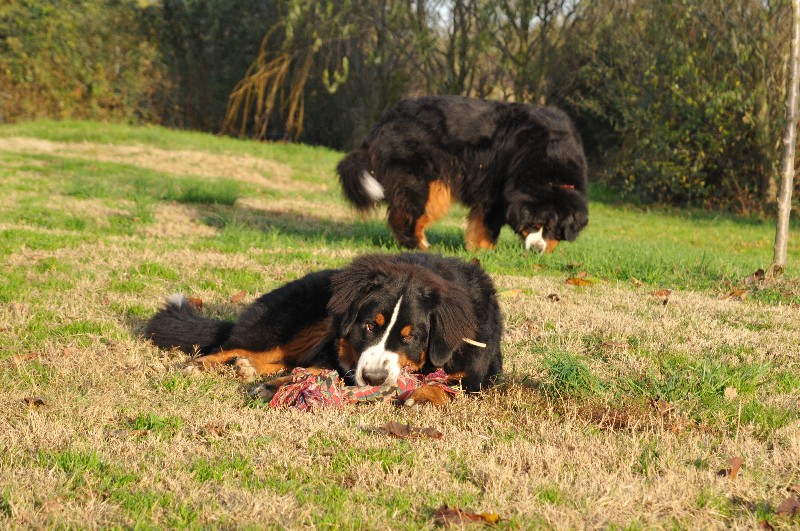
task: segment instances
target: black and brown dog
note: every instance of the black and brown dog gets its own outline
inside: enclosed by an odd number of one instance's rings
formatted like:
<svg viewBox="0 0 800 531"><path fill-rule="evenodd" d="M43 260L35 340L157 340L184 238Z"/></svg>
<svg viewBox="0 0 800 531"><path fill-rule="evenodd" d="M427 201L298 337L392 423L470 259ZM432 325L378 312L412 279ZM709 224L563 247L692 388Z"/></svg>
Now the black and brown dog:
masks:
<svg viewBox="0 0 800 531"><path fill-rule="evenodd" d="M566 114L554 108L454 96L440 96L403 100L392 107L377 123L359 148L346 156L339 164L337 169L345 196L357 209L366 210L381 202L388 203L388 222L399 244L409 248L427 249L429 245L424 233L425 228L445 214L454 200L470 207L465 238L467 249L493 249L503 225L507 224L524 240L526 248L542 252L549 251L561 240L573 241L588 222L586 161L580 136Z"/></svg>
<svg viewBox="0 0 800 531"><path fill-rule="evenodd" d="M487 387L502 370L501 350L502 320L493 283L478 265L426 253L405 253L396 255L370 255L357 258L346 268L314 272L263 295L255 301L233 322L203 317L184 296L174 296L147 324L145 333L157 346L202 354L188 363L190 368L206 368L221 364L232 364L240 377L250 380L257 376L273 374L297 367L336 369L349 385L393 385L403 369L424 374L442 368L467 391L474 392ZM412 396L416 402L444 402L446 396L437 386Z"/></svg>

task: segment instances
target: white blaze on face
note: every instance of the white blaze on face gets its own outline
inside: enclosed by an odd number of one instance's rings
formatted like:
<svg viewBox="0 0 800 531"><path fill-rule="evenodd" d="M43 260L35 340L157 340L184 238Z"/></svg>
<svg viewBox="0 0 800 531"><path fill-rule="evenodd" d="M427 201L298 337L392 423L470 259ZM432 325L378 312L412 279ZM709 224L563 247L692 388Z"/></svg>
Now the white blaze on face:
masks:
<svg viewBox="0 0 800 531"><path fill-rule="evenodd" d="M528 235L525 239L525 246L526 250L535 249L540 255L544 252L547 246L547 242L543 237L543 226L537 232L528 234Z"/></svg>
<svg viewBox="0 0 800 531"><path fill-rule="evenodd" d="M369 172L363 171L361 178L361 184L367 196L376 203L384 198L384 188Z"/></svg>
<svg viewBox="0 0 800 531"><path fill-rule="evenodd" d="M363 351L359 359L356 369L355 378L358 385L367 385L363 377L364 373L388 371L388 375L384 383L390 385L395 385L400 373L399 360L400 356L396 353L386 350L385 346L398 317L402 300L402 295L397 302L393 310L392 315L381 339L377 344L370 347Z"/></svg>

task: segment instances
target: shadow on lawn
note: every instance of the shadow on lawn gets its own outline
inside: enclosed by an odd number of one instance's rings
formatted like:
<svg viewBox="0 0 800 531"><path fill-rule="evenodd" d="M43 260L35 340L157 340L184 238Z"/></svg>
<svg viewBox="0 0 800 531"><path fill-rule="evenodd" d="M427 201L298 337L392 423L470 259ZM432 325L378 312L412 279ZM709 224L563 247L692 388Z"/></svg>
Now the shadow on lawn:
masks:
<svg viewBox="0 0 800 531"><path fill-rule="evenodd" d="M383 249L402 250L397 244L384 218L357 220L350 222L333 220L310 213L287 212L276 210L264 210L239 207L227 208L218 206L213 214L205 216L202 222L215 228L233 233L238 232L256 231L264 234L277 233L281 235L303 239L322 240L329 243L349 243L357 245L371 246ZM425 231L430 242L434 244L434 248L457 249L463 248L463 235L461 230L455 227L439 226L434 225Z"/></svg>

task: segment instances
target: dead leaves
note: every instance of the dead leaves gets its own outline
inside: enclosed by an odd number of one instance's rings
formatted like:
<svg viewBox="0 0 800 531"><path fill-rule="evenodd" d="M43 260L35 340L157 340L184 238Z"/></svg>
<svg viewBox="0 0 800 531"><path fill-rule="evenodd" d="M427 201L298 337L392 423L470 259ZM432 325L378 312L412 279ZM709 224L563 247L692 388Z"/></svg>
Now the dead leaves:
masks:
<svg viewBox="0 0 800 531"><path fill-rule="evenodd" d="M743 463L743 458L736 456L728 460L729 468L719 470L717 473L717 476L722 477L726 477L733 482L737 476Z"/></svg>
<svg viewBox="0 0 800 531"><path fill-rule="evenodd" d="M38 396L31 397L25 397L23 400L26 405L30 408L32 408L45 405L45 402L43 398Z"/></svg>
<svg viewBox="0 0 800 531"><path fill-rule="evenodd" d="M379 430L384 432L389 435L394 437L403 439L422 438L442 439L443 434L434 428L428 427L424 428L402 423L395 421L390 421L379 427Z"/></svg>
<svg viewBox="0 0 800 531"><path fill-rule="evenodd" d="M595 284L597 281L588 277L587 273L585 271L581 271L574 276L566 279L565 283L569 285L578 286L589 286Z"/></svg>
<svg viewBox="0 0 800 531"><path fill-rule="evenodd" d="M789 497L779 504L776 510L778 516L783 517L791 517L800 515L800 496L794 495Z"/></svg>
<svg viewBox="0 0 800 531"><path fill-rule="evenodd" d="M443 505L434 512L434 519L437 524L444 525L454 524L481 523L488 525L496 525L500 519L499 515L492 513L480 513L480 514L469 512L459 508L451 508L446 505Z"/></svg>
<svg viewBox="0 0 800 531"><path fill-rule="evenodd" d="M230 302L234 304L238 303L245 299L247 295L246 291L242 290L232 295L230 299Z"/></svg>

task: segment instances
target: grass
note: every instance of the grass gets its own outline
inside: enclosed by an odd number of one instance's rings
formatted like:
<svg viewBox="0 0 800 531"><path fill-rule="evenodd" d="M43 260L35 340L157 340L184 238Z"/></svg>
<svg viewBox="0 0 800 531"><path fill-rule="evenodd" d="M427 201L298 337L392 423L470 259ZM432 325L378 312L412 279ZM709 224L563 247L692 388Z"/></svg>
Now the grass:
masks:
<svg viewBox="0 0 800 531"><path fill-rule="evenodd" d="M777 529L797 526L797 518L778 516L776 508L800 475L800 323L800 267L792 260L783 279L746 279L770 263L772 222L703 213L638 208L611 201L607 189L593 188L590 225L577 241L543 257L529 254L506 228L495 252L472 254L463 249L464 208L457 208L427 232L437 252L480 261L498 286L505 320L503 384L477 397L461 397L442 410L425 407L398 409L381 403L307 414L272 409L250 398L229 370L189 378L180 371L184 356L158 350L139 337L145 323L168 294L180 291L203 299L207 314L231 319L258 294L321 267L339 267L364 252L399 252L381 215L357 217L340 198L333 170L341 154L309 146L259 143L163 129L98 123L45 121L0 126L0 268L0 482L0 527L275 528L417 529L434 527L433 512L443 504L500 515L502 528L756 528L763 519ZM389 420L434 427L445 434L441 440L395 440L375 430ZM745 459L735 481L717 475L735 455ZM800 256L799 232L791 232L789 257ZM592 280L586 287L564 283L577 275ZM230 302L240 290L248 294L242 302Z"/></svg>

